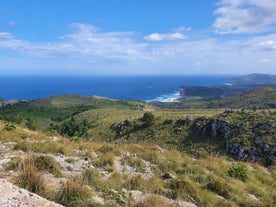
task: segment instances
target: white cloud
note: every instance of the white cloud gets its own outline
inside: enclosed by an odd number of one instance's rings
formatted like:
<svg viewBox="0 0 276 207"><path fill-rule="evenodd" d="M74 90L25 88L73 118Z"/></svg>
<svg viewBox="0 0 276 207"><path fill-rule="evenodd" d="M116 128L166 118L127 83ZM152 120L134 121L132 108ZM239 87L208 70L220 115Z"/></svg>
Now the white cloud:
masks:
<svg viewBox="0 0 276 207"><path fill-rule="evenodd" d="M166 34L153 33L144 37L145 40L152 41L156 41L173 40L181 40L186 39L186 36L184 34L177 32L173 33L164 33Z"/></svg>
<svg viewBox="0 0 276 207"><path fill-rule="evenodd" d="M97 60L98 61L110 59L122 59L126 60L135 57L141 58L142 52L147 44L135 42L132 37L133 33L129 32L102 32L100 29L88 24L75 23L70 25L72 32L59 38L61 41L50 43L46 42L36 43L31 43L17 39L9 33L0 33L0 47L18 51L30 55L43 57L83 58L89 61ZM143 57L147 58L146 53Z"/></svg>
<svg viewBox="0 0 276 207"><path fill-rule="evenodd" d="M9 33L0 32L0 44L1 60L0 71L8 70L19 71L21 67L23 72L27 70L39 71L44 71L47 67L47 72L52 73L56 72L89 73L132 73L157 74L184 73L188 74L197 73L213 74L222 73L245 73L260 72L275 73L275 62L269 60L274 60L276 56L276 34L254 36L240 39L225 40L216 38L196 37L191 36L190 39L180 38L176 41L172 41L168 37L161 39L166 41L147 41L141 38L138 33L125 31L105 32L98 28L87 24L75 23L70 26L70 32L58 38L56 42L31 42L19 39ZM5 58L4 54L8 49L9 53ZM164 33L167 35L172 33Z"/></svg>
<svg viewBox="0 0 276 207"><path fill-rule="evenodd" d="M258 47L263 50L276 50L276 42L272 40L268 40L266 41L260 42L255 44L256 47Z"/></svg>
<svg viewBox="0 0 276 207"><path fill-rule="evenodd" d="M252 34L264 32L271 31L275 29L276 21L276 0L222 0L217 3L218 7L214 12L217 17L213 25L216 32L223 34L230 34L228 33L237 34Z"/></svg>
<svg viewBox="0 0 276 207"><path fill-rule="evenodd" d="M12 34L5 32L0 32L0 41L3 40L9 40L14 38Z"/></svg>

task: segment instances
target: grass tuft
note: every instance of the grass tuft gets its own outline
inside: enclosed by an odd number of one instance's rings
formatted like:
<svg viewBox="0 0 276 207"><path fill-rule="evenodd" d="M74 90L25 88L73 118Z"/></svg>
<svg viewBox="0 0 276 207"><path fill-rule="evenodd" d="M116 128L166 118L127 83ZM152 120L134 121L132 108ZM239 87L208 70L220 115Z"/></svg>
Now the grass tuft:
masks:
<svg viewBox="0 0 276 207"><path fill-rule="evenodd" d="M61 204L66 206L69 207L84 207L89 206L90 202L92 207L92 203L90 199L91 196L89 190L85 187L73 179L69 179L62 185L57 194L54 200Z"/></svg>
<svg viewBox="0 0 276 207"><path fill-rule="evenodd" d="M45 182L43 178L41 173L39 172L34 163L33 159L29 158L28 158L21 162L21 163L19 166L19 174L15 179L15 183L19 186L29 191L40 195L44 195L45 193Z"/></svg>

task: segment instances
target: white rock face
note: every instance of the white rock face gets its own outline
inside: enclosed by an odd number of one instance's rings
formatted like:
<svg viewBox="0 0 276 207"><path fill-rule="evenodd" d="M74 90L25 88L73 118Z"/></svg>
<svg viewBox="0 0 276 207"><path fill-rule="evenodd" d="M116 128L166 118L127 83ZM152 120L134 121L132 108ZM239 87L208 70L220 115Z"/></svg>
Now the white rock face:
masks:
<svg viewBox="0 0 276 207"><path fill-rule="evenodd" d="M12 184L6 180L4 179L0 179L0 206L3 207L62 207L62 206L39 196L24 189L18 187Z"/></svg>

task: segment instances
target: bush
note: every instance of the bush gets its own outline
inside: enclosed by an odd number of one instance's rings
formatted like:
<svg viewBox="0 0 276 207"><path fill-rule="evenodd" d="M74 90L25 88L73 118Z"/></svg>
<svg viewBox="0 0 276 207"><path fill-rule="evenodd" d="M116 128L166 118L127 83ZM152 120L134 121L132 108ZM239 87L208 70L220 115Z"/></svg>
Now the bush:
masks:
<svg viewBox="0 0 276 207"><path fill-rule="evenodd" d="M4 128L4 130L9 131L14 131L16 128L17 127L13 124L6 124Z"/></svg>
<svg viewBox="0 0 276 207"><path fill-rule="evenodd" d="M56 126L55 129L58 130L61 135L66 135L70 137L80 137L86 133L90 127L90 126L89 122L85 119L81 121L77 121L73 116L70 120L64 121L60 127Z"/></svg>
<svg viewBox="0 0 276 207"><path fill-rule="evenodd" d="M239 179L245 182L246 181L248 177L247 176L247 172L246 168L245 168L241 166L237 166L233 165L228 171L228 174L232 177L238 178Z"/></svg>
<svg viewBox="0 0 276 207"><path fill-rule="evenodd" d="M142 121L143 121L145 126L152 126L153 125L155 121L155 117L154 117L153 113L149 112L145 112L143 116Z"/></svg>

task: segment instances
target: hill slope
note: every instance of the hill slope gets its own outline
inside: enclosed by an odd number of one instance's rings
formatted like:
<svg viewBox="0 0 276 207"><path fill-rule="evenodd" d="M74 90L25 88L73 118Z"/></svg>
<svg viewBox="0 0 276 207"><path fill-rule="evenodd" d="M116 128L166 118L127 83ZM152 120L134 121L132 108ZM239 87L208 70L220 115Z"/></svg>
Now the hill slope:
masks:
<svg viewBox="0 0 276 207"><path fill-rule="evenodd" d="M238 94L234 96L225 98L226 99L221 100L214 104L214 107L237 108L256 108L254 109L263 108L276 108L276 88L259 88L251 90L250 91Z"/></svg>
<svg viewBox="0 0 276 207"><path fill-rule="evenodd" d="M173 149L162 148L158 145L122 144L111 144L95 142L75 141L59 136L51 136L39 131L30 131L17 125L11 126L4 122L0 122L0 175L4 177L18 185L48 198L69 207L81 207L94 206L103 207L110 206L114 207L123 206L133 207L140 206L149 206L153 207L166 206L170 207L177 206L183 207L218 206L229 206L233 207L244 206L274 206L276 202L275 193L276 170L269 170L255 163L250 163L235 161L228 157L219 155L212 156L200 153L196 156ZM40 206L47 205L48 202L42 202ZM19 200L13 200L15 204Z"/></svg>

